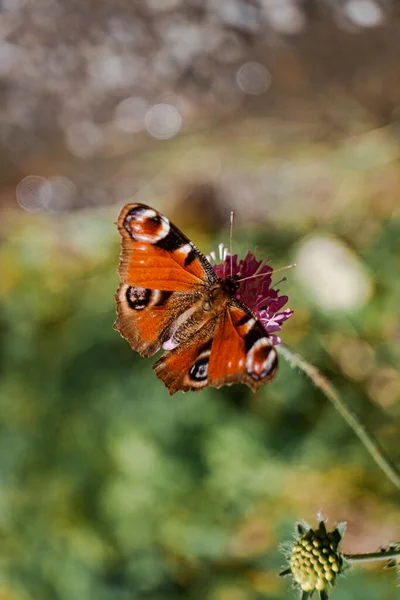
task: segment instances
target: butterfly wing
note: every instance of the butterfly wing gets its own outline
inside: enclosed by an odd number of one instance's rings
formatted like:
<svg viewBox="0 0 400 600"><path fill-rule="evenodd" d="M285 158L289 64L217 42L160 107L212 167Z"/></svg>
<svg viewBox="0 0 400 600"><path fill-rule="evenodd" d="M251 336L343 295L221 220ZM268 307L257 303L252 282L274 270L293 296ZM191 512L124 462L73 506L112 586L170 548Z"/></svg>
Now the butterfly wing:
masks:
<svg viewBox="0 0 400 600"><path fill-rule="evenodd" d="M217 387L228 384L237 383L245 383L255 392L259 386L273 379L276 373L278 362L277 353L270 338L261 324L246 307L233 298L227 305L225 310L217 321L214 333L208 369L208 375L209 385Z"/></svg>
<svg viewBox="0 0 400 600"><path fill-rule="evenodd" d="M162 380L168 389L171 395L179 391L199 390L209 385L207 371L213 337L216 324L216 319L211 319L204 322L203 326L187 341L181 344L175 349L170 352L164 354L153 366L157 376Z"/></svg>
<svg viewBox="0 0 400 600"><path fill-rule="evenodd" d="M218 317L207 321L190 339L159 359L153 367L158 377L162 379L172 395L178 391L198 390L208 386L219 387L223 385L235 383L246 383L254 392L261 385L269 381L275 376L277 368L277 353L270 338L262 326L245 306L233 299L226 303Z"/></svg>
<svg viewBox="0 0 400 600"><path fill-rule="evenodd" d="M140 204L127 204L122 210L117 221L117 225L122 238L122 247L119 274L122 282L129 282L139 287L175 292L180 291L187 292L194 289L204 283L211 284L218 279L211 265L205 257L181 231L164 216L150 207Z"/></svg>
<svg viewBox="0 0 400 600"><path fill-rule="evenodd" d="M197 299L193 293L175 292L146 288L132 285L128 283L122 283L119 287L116 294L117 308L117 319L114 324L114 329L118 330L128 341L133 349L146 357L151 356L156 352L173 336L174 324L178 322L180 317L189 318Z"/></svg>
<svg viewBox="0 0 400 600"><path fill-rule="evenodd" d="M119 274L121 283L116 294L118 317L114 326L129 342L134 349L144 356L152 356L171 336L175 325L188 318L196 309L196 303L205 287L209 286L217 280L214 270L205 257L184 234L165 217L150 207L140 204L127 204L120 213L117 225L122 238Z"/></svg>

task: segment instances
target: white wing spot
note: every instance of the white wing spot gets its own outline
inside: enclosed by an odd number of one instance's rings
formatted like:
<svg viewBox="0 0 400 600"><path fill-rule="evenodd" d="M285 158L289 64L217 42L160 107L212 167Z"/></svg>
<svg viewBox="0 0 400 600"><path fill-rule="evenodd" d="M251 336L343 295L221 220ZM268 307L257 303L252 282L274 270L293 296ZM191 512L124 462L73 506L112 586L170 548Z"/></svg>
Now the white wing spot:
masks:
<svg viewBox="0 0 400 600"><path fill-rule="evenodd" d="M243 325L245 333L246 334L249 332L254 325L256 321L255 322L255 318L251 318L248 322Z"/></svg>
<svg viewBox="0 0 400 600"><path fill-rule="evenodd" d="M192 245L189 243L187 243L176 250L176 252L178 252L186 257L191 251L192 249Z"/></svg>
<svg viewBox="0 0 400 600"><path fill-rule="evenodd" d="M151 218L153 218L157 216L157 214L155 210L150 208L143 211L138 219L139 220L142 222L146 219Z"/></svg>

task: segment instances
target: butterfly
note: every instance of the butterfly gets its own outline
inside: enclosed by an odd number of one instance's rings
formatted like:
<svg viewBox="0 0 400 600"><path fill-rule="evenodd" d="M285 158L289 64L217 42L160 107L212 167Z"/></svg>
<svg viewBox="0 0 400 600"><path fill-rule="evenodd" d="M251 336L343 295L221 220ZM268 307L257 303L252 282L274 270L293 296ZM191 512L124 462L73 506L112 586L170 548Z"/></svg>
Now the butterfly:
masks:
<svg viewBox="0 0 400 600"><path fill-rule="evenodd" d="M178 228L156 210L143 204L127 204L122 208L116 225L122 237L119 271L120 284L116 293L117 319L114 326L139 354L148 358L162 348L168 351L152 366L156 374L164 383L172 395L178 391L199 390L208 386L219 387L226 384L245 383L254 391L275 376L278 362L276 350L268 333L249 307L234 295L239 287L239 275L218 278L209 261Z"/></svg>

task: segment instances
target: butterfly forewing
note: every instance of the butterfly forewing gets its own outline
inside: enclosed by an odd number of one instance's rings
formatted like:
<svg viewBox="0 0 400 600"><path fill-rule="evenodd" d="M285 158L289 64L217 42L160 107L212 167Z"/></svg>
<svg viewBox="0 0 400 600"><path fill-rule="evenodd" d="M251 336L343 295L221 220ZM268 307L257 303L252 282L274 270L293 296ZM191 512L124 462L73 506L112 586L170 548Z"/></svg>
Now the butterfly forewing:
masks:
<svg viewBox="0 0 400 600"><path fill-rule="evenodd" d="M189 291L202 284L211 284L216 280L216 276L209 262L186 236L164 216L148 206L137 204L128 204L122 209L117 224L122 237L122 248L119 272L122 282L129 282L137 286L141 287L166 291Z"/></svg>

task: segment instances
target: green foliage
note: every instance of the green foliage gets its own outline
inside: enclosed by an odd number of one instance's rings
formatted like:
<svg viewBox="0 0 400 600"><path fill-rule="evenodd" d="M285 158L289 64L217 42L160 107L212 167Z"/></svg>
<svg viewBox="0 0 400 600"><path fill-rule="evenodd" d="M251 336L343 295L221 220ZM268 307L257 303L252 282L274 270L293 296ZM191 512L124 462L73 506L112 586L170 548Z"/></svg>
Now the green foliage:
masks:
<svg viewBox="0 0 400 600"><path fill-rule="evenodd" d="M1 288L0 441L1 470L0 487L0 596L8 600L128 600L139 599L276 600L292 596L285 582L276 578L282 562L277 545L288 536L292 522L301 517L311 520L320 508L333 521L344 519L350 524L345 551L372 550L364 544L385 545L398 520L398 500L395 492L340 417L305 377L282 363L276 380L255 395L242 385L171 397L151 369L151 360L140 359L112 328L115 313L113 296L117 285L118 240L113 223L116 214L109 211L48 216L12 214L2 223L3 241L0 251ZM389 376L398 362L398 311L400 264L398 260L399 218L377 218L361 208L358 214L375 228L368 244L357 243L339 220L330 231L351 244L375 281L372 299L355 313L324 312L290 272L285 286L296 313L283 332L285 341L298 349L334 381L360 416L398 460L397 409L393 401L387 404L371 383L381 370ZM350 573L337 596L344 600L394 600L395 574L378 568ZM308 229L289 225L266 238L262 228L250 228L238 244L251 248L254 243L278 265L292 261L299 241ZM342 350L350 342L361 357L373 353L368 374L341 362ZM217 238L207 240L211 249ZM239 222L235 236L241 237Z"/></svg>

